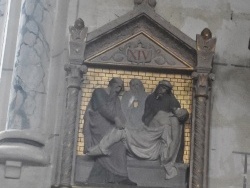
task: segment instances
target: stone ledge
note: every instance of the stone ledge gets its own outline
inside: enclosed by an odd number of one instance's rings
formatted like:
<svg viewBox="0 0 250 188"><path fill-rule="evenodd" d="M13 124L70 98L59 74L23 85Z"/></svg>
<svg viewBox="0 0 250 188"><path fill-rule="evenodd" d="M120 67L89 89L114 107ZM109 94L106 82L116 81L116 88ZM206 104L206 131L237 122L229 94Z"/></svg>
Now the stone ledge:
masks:
<svg viewBox="0 0 250 188"><path fill-rule="evenodd" d="M43 150L43 149L33 146L25 144L13 143L5 143L1 145L0 146L0 163L4 163L7 161L18 161L22 162L23 165L34 166L45 166L49 164L50 160L49 156L47 156Z"/></svg>
<svg viewBox="0 0 250 188"><path fill-rule="evenodd" d="M137 188L138 187L147 187L154 188L158 187L175 188L187 188L188 176L187 177L188 170L188 165L184 164L176 164L178 171L178 175L170 180L165 180L165 169L161 166L159 161L152 161L140 160L128 157L128 170L129 178L138 184ZM77 156L76 161L76 167L75 180L76 184L83 185L89 187L93 187L86 184L88 177L93 165L94 161L87 156ZM102 186L103 187L111 187L116 185L108 185ZM100 187L99 185L95 187Z"/></svg>
<svg viewBox="0 0 250 188"><path fill-rule="evenodd" d="M10 130L6 131L0 132L0 163L4 163L4 164L8 161L12 161L21 162L23 166L24 165L33 166L45 166L49 164L50 162L50 157L45 153L44 148L43 148L45 144L43 135L29 131L21 130Z"/></svg>

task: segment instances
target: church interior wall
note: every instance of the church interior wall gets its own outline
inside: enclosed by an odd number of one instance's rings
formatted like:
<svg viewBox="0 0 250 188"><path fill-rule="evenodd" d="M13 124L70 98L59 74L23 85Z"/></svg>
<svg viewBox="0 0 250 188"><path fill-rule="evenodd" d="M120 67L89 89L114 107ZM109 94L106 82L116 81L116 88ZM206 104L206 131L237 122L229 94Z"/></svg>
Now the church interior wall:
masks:
<svg viewBox="0 0 250 188"><path fill-rule="evenodd" d="M194 40L196 39L196 34L200 33L205 27L209 28L217 39L213 70L216 79L213 83L211 113L211 121L209 156L209 188L243 188L243 177L250 179L250 173L244 174L244 165L250 169L249 163L244 164L244 154L237 154L237 152L250 153L249 147L250 143L250 130L249 126L250 118L249 112L250 106L250 53L249 49L250 31L250 0L243 0L235 1L231 0L211 1L187 0L157 0L155 11L161 16ZM47 76L47 85L48 93L46 97L45 111L41 130L46 132L48 145L45 151L50 154L51 162L47 167L22 167L21 179L5 179L4 164L0 164L0 178L1 186L8 188L49 188L51 184L56 184L59 180L60 160L63 123L63 118L65 102L65 73L62 66L68 62L68 27L74 24L75 19L79 17L83 19L90 32L132 10L134 5L134 0L57 0L52 3L53 21L52 28L48 28L51 32L49 64ZM7 8L1 6L4 1L0 0L0 34L2 46L4 36L6 41L1 49L2 71L0 81L0 130L4 130L6 125L12 73L14 64L21 1L11 0L12 5L10 11L2 16L1 12ZM80 119L80 133L83 123L82 118L84 110L92 88L85 92L89 83L84 83ZM104 74L103 69L89 69L87 77L91 74ZM78 154L82 153L83 139L79 132ZM107 80L94 86L103 86L107 84ZM8 24L7 32L3 32L4 24ZM1 22L7 18L3 16L8 16L9 22ZM146 91L151 92L152 87L148 87ZM189 137L190 135L188 128L186 132ZM107 75L108 79L114 75ZM186 78L187 82L190 83L190 79ZM175 93L179 88L174 88ZM246 187L250 186L249 181Z"/></svg>

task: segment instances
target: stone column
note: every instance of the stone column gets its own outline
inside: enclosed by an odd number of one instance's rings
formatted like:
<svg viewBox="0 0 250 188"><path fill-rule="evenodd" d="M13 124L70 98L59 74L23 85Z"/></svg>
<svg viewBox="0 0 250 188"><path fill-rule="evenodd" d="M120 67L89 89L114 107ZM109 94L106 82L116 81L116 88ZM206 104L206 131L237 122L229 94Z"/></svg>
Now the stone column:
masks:
<svg viewBox="0 0 250 188"><path fill-rule="evenodd" d="M191 186L189 187L196 188L206 188L206 183L204 175L207 171L207 167L206 163L205 158L206 149L208 144L206 140L208 133L209 129L205 126L208 126L207 119L209 116L208 108L207 107L209 100L209 91L211 83L214 77L212 73L211 73L215 47L216 39L212 38L212 34L210 30L206 28L202 31L201 35L197 35L197 62L196 71L192 75L194 82L195 112L194 129L193 158Z"/></svg>
<svg viewBox="0 0 250 188"><path fill-rule="evenodd" d="M17 42L11 87L7 121L5 131L0 133L0 142L3 142L0 146L0 161L6 163L6 172L7 170L7 164L11 163L9 161L18 163L17 168L22 166L24 164L31 166L45 166L49 164L49 154L45 153L44 148L47 138L43 135L45 119L44 116L44 109L46 104L48 79L48 70L50 63L50 41L52 41L53 29L53 24L55 17L56 0L22 0ZM12 178L19 178L20 174L12 176L11 174L5 177Z"/></svg>
<svg viewBox="0 0 250 188"><path fill-rule="evenodd" d="M18 41L13 74L11 95L8 113L8 117L6 129L15 129L22 130L27 129L40 132L40 129L43 125L44 108L46 100L47 91L48 69L50 61L50 42L52 38L53 28L55 1L51 0L23 0L22 3L21 15L19 27Z"/></svg>
<svg viewBox="0 0 250 188"><path fill-rule="evenodd" d="M69 51L69 64L65 65L65 70L67 73L66 81L67 79L67 93L65 117L66 117L65 122L63 143L62 162L61 166L60 187L62 188L71 187L71 183L73 163L75 138L75 132L77 124L79 95L80 91L81 91L82 75L87 72L87 67L83 64L85 44L85 40L87 32L87 28L85 27L82 19L77 19L74 26L69 27L70 34Z"/></svg>

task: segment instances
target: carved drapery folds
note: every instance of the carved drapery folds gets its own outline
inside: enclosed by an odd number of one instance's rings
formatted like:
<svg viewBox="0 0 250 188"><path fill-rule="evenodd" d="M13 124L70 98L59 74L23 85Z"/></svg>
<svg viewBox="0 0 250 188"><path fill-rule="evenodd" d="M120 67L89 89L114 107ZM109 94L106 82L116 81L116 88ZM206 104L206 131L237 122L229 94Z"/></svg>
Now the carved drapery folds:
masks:
<svg viewBox="0 0 250 188"><path fill-rule="evenodd" d="M82 81L83 81L82 77L87 71L87 67L84 65L82 65L85 45L84 41L87 33L87 28L84 27L84 22L80 19L75 20L75 25L69 28L70 34L70 38L69 45L70 43L69 58L70 63L65 65L66 76L67 86L67 97L66 101L65 122L63 141L62 162L61 166L60 187L71 187L72 165L74 150L75 132L77 121L78 98L80 92L81 86Z"/></svg>
<svg viewBox="0 0 250 188"><path fill-rule="evenodd" d="M192 75L194 82L195 111L194 128L193 159L192 184L191 188L199 188L206 187L206 181L204 181L204 175L207 171L205 163L206 163L204 156L208 145L205 138L208 136L208 129L206 129L208 116L207 107L209 99L209 93L211 82L214 78L214 76L211 72L212 68L212 61L213 61L216 39L212 37L211 31L207 28L202 31L201 35L197 35L197 62L196 71Z"/></svg>

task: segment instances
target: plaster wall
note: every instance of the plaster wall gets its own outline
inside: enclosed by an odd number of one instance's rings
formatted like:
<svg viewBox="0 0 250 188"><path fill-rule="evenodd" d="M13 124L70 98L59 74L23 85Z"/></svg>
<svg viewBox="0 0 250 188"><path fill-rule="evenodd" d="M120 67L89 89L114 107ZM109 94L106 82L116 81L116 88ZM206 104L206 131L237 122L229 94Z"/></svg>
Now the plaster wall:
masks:
<svg viewBox="0 0 250 188"><path fill-rule="evenodd" d="M250 119L249 113L250 105L250 86L248 83L250 79L250 52L248 48L250 33L250 0L219 0L204 1L194 0L157 0L155 11L165 19L189 36L195 40L196 34L201 32L206 27L210 28L213 34L217 39L215 62L213 71L217 77L213 84L212 99L213 104L211 109L212 113L211 124L209 172L209 188L243 188L243 177L244 159L242 155L234 154L233 151L250 152L250 129L249 125ZM126 13L133 9L134 4L134 0L59 0L55 2L54 16L55 16L51 31L50 50L47 87L48 91L46 100L43 125L41 130L46 133L46 151L51 157L51 162L48 167L26 167L22 168L21 179L4 179L4 166L0 165L0 176L1 186L13 188L49 188L51 184L55 184L59 181L57 172L60 167L60 149L63 121L63 111L65 95L64 74L63 66L67 61L67 56L68 26L73 24L76 18L81 17L84 21L90 32ZM9 94L9 88L11 81L20 11L20 1L12 0L13 6L10 18L7 38L3 55L6 59L4 61L0 89L0 130L4 129L6 122ZM246 187L250 187L249 181ZM246 176L250 177L250 172ZM250 168L249 163L246 167Z"/></svg>

